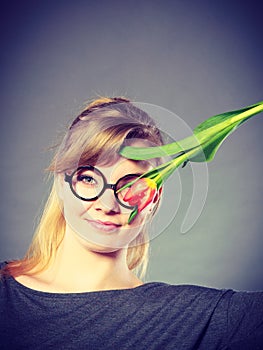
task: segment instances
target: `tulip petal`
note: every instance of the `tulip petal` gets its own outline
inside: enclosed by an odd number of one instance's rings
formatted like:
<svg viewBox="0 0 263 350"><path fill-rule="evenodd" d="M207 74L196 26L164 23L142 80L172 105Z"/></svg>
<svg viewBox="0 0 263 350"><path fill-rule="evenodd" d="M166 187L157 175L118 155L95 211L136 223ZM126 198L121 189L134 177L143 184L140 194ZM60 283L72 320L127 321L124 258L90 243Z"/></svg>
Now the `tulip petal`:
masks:
<svg viewBox="0 0 263 350"><path fill-rule="evenodd" d="M141 178L131 185L131 186L127 192L124 197L124 201L127 201L130 206L135 206L135 208L132 212L129 219L129 224L135 217L135 216L151 203L157 192L157 186L156 182L152 179L148 178Z"/></svg>

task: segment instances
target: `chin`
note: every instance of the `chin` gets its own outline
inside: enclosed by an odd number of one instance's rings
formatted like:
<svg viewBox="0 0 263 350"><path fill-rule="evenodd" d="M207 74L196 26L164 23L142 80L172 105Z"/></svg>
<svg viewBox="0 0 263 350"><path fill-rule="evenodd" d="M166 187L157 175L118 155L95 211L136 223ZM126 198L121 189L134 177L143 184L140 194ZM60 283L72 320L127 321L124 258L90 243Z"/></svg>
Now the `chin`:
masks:
<svg viewBox="0 0 263 350"><path fill-rule="evenodd" d="M72 230L74 235L82 246L88 250L100 253L110 253L114 252L118 250L127 248L130 240L126 234L128 232L112 232L110 233L94 229L84 230Z"/></svg>
<svg viewBox="0 0 263 350"><path fill-rule="evenodd" d="M100 238L100 239L93 237L87 237L87 235L81 235L81 233L75 232L75 236L79 242L84 248L95 253L112 253L117 251L125 247L117 247L110 245L105 244L106 242Z"/></svg>

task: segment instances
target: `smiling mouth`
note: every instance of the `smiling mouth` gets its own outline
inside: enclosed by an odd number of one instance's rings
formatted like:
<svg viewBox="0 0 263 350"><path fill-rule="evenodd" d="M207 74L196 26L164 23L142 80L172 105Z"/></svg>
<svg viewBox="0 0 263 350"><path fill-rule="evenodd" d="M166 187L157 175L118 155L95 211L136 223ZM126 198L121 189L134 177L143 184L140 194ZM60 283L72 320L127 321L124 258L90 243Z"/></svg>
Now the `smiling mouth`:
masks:
<svg viewBox="0 0 263 350"><path fill-rule="evenodd" d="M87 221L91 226L97 230L109 233L118 232L121 226L122 225L118 225L111 222L105 222L93 220L87 220Z"/></svg>

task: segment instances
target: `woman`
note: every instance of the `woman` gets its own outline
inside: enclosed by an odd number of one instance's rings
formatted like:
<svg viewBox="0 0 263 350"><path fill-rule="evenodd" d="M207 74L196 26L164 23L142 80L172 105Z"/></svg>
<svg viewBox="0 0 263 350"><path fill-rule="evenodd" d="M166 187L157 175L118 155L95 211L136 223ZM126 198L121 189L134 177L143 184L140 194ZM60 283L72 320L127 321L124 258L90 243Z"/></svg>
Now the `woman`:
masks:
<svg viewBox="0 0 263 350"><path fill-rule="evenodd" d="M149 116L126 99L117 97L96 99L73 121L49 168L54 175L54 184L40 223L26 256L22 260L3 263L0 294L1 319L0 324L1 335L0 339L1 349L193 349L256 349L263 344L263 294L259 292L235 292L231 290L219 290L195 286L175 286L155 282L143 284L141 278L147 266L148 232L151 220L160 203L162 189L155 189L150 193L139 192L137 204L130 195L132 188L129 184L163 160L157 159L150 162L125 159L119 155L120 147L126 144L137 146L159 145L163 143L160 131ZM140 207L138 214L129 222L130 215L136 205Z"/></svg>

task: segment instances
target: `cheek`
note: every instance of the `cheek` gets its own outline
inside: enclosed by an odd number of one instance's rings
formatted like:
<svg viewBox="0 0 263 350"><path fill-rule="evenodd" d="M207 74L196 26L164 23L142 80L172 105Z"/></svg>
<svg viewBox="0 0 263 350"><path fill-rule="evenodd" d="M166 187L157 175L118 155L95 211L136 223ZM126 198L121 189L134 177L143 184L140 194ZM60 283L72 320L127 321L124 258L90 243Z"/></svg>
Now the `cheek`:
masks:
<svg viewBox="0 0 263 350"><path fill-rule="evenodd" d="M66 221L75 217L81 217L88 210L89 210L92 205L92 202L86 202L81 200L73 195L71 191L66 188L63 192L63 210Z"/></svg>
<svg viewBox="0 0 263 350"><path fill-rule="evenodd" d="M142 228L149 220L149 217L144 213L142 212L138 215L137 215L135 219L129 224L128 223L128 217L127 215L126 221L127 223L124 228L130 237L131 238L130 241L131 241L141 232Z"/></svg>
<svg viewBox="0 0 263 350"><path fill-rule="evenodd" d="M137 214L130 224L130 226L142 226L146 224L150 221L151 221L152 217L152 208L153 208L152 204L151 204L147 206L141 211Z"/></svg>

